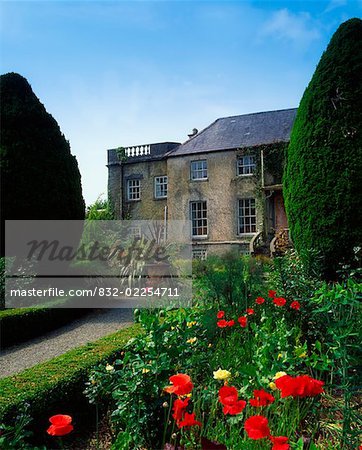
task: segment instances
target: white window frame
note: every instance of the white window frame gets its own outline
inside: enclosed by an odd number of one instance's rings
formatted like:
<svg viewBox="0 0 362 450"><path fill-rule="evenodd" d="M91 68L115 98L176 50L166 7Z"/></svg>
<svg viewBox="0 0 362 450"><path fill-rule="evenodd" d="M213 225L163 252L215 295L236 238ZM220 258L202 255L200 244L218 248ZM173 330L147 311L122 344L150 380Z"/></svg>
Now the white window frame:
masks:
<svg viewBox="0 0 362 450"><path fill-rule="evenodd" d="M154 178L154 195L156 199L160 199L167 198L168 190L168 177L166 176L158 176ZM163 195L158 195L162 193L163 190Z"/></svg>
<svg viewBox="0 0 362 450"><path fill-rule="evenodd" d="M257 231L256 223L257 218L256 209L256 198L239 198L237 204L237 208L238 224L237 222L238 230L238 235L254 235Z"/></svg>
<svg viewBox="0 0 362 450"><path fill-rule="evenodd" d="M205 159L201 160L197 160L191 161L190 168L190 178L192 181L203 180L207 180L208 178L208 172L207 161L208 160Z"/></svg>
<svg viewBox="0 0 362 450"><path fill-rule="evenodd" d="M127 200L130 201L137 201L141 199L141 180L139 179L131 179L127 180Z"/></svg>
<svg viewBox="0 0 362 450"><path fill-rule="evenodd" d="M204 238L208 236L208 229L207 206L207 201L202 200L200 201L190 201L190 210L191 230L191 234L192 238ZM201 233L197 232L201 229Z"/></svg>
<svg viewBox="0 0 362 450"><path fill-rule="evenodd" d="M196 249L192 249L192 259L202 260L206 260L207 258L207 250L204 248L194 248Z"/></svg>
<svg viewBox="0 0 362 450"><path fill-rule="evenodd" d="M242 155L244 156L239 156L237 159L237 175L240 176L250 176L255 174L256 164L256 159L255 155Z"/></svg>

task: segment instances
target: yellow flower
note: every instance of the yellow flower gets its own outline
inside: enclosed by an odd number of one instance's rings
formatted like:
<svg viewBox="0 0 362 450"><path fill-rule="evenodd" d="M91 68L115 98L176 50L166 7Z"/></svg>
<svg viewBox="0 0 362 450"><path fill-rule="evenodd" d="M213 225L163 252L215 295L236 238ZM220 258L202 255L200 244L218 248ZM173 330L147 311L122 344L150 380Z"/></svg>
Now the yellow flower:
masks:
<svg viewBox="0 0 362 450"><path fill-rule="evenodd" d="M190 328L195 325L196 325L197 322L195 321L190 321L192 322L187 322L187 324L186 324L188 328Z"/></svg>
<svg viewBox="0 0 362 450"><path fill-rule="evenodd" d="M287 375L285 372L281 371L279 372L277 372L273 378L275 380L284 376Z"/></svg>
<svg viewBox="0 0 362 450"><path fill-rule="evenodd" d="M212 346L211 342L210 344L209 342L208 347L211 348Z"/></svg>
<svg viewBox="0 0 362 450"><path fill-rule="evenodd" d="M106 366L106 370L110 372L110 371L114 371L114 367L112 365L108 364Z"/></svg>
<svg viewBox="0 0 362 450"><path fill-rule="evenodd" d="M186 342L190 344L192 344L196 342L197 338L195 337L188 339Z"/></svg>
<svg viewBox="0 0 362 450"><path fill-rule="evenodd" d="M214 378L214 379L219 380L225 380L231 377L231 373L230 372L226 370L222 370L220 367L218 370L213 372Z"/></svg>
<svg viewBox="0 0 362 450"><path fill-rule="evenodd" d="M307 354L308 353L304 352L300 354L299 357L299 358L303 358L307 357Z"/></svg>
<svg viewBox="0 0 362 450"><path fill-rule="evenodd" d="M277 388L275 383L274 382L270 382L269 385L269 386L272 390L276 390Z"/></svg>
<svg viewBox="0 0 362 450"><path fill-rule="evenodd" d="M151 371L149 370L151 369L143 368L142 370L143 375L144 374L145 374Z"/></svg>
<svg viewBox="0 0 362 450"><path fill-rule="evenodd" d="M283 356L283 354L281 353L279 353L277 358L278 360L282 358Z"/></svg>

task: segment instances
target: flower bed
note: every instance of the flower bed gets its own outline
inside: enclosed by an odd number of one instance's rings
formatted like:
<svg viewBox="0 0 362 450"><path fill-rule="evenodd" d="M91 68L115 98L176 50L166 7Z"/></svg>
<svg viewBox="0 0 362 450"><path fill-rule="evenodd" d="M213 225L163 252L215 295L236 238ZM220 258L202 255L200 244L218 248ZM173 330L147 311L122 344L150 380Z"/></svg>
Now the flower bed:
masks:
<svg viewBox="0 0 362 450"><path fill-rule="evenodd" d="M107 405L110 417L110 428L114 437L112 450L148 449L155 450L244 449L248 450L357 449L360 444L358 406L360 400L357 389L360 384L358 373L361 352L358 334L361 330L361 285L352 279L330 286L307 276L297 257L276 262L273 271L268 275L270 286L263 288L261 271L263 267L254 260L240 272L240 261L214 262L201 268L200 275L195 281L195 305L190 309L136 311L136 317L144 331L122 347L122 352L95 367L88 380L85 393L90 403L97 406L97 410ZM76 445L79 417L73 416L74 429L69 436ZM242 274L236 283L230 281L238 271ZM68 415L70 410L64 409L52 412ZM44 423L44 432L49 425Z"/></svg>

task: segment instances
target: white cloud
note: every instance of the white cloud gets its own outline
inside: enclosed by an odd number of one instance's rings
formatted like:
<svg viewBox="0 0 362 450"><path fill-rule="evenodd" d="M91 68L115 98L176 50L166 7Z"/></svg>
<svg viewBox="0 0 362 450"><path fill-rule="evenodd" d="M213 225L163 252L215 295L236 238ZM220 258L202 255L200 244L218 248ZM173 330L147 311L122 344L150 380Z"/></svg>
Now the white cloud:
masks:
<svg viewBox="0 0 362 450"><path fill-rule="evenodd" d="M347 0L331 0L328 4L325 10L323 11L326 13L331 11L335 9L346 5L347 4Z"/></svg>
<svg viewBox="0 0 362 450"><path fill-rule="evenodd" d="M316 25L313 21L309 13L302 12L295 14L286 9L281 9L273 13L269 20L266 21L261 31L261 36L265 37L270 36L280 40L290 41L293 43L300 45L307 45L320 37L320 33Z"/></svg>

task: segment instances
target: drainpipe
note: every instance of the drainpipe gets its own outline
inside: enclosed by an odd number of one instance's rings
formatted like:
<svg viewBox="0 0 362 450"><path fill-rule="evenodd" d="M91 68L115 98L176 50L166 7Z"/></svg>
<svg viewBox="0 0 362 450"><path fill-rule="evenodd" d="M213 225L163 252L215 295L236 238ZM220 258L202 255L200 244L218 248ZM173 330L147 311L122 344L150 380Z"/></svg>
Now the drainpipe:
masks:
<svg viewBox="0 0 362 450"><path fill-rule="evenodd" d="M167 204L164 208L164 242L166 245L167 237L167 215L168 209Z"/></svg>
<svg viewBox="0 0 362 450"><path fill-rule="evenodd" d="M264 188L264 153L262 148L261 151L261 187Z"/></svg>

